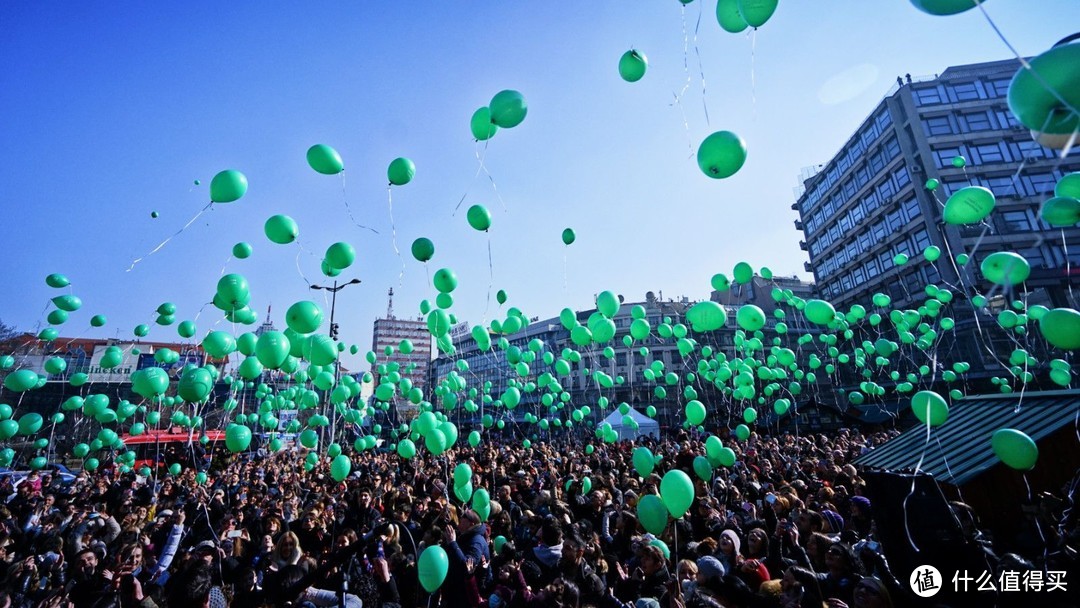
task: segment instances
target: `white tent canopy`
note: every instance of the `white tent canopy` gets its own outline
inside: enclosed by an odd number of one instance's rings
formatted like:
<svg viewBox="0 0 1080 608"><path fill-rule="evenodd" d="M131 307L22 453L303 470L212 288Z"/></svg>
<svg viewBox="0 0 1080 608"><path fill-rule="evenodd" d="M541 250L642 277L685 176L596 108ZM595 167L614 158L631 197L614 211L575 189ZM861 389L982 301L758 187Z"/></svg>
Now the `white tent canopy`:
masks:
<svg viewBox="0 0 1080 608"><path fill-rule="evenodd" d="M630 425L624 424L624 416L617 409L613 412L603 421L609 424L618 434L620 440L628 439L632 440L642 436L652 436L658 439L660 435L658 422L648 417L631 407L627 415L636 423L637 429Z"/></svg>

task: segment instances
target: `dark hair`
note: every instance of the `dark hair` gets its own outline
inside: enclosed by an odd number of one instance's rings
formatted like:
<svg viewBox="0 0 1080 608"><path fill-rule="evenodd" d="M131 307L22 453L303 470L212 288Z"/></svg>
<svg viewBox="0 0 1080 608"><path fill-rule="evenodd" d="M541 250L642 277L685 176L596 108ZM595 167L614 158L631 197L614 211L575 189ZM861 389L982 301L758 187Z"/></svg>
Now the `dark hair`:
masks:
<svg viewBox="0 0 1080 608"><path fill-rule="evenodd" d="M165 589L168 606L187 606L202 605L208 600L213 583L213 578L210 565L200 560L177 575L169 579Z"/></svg>

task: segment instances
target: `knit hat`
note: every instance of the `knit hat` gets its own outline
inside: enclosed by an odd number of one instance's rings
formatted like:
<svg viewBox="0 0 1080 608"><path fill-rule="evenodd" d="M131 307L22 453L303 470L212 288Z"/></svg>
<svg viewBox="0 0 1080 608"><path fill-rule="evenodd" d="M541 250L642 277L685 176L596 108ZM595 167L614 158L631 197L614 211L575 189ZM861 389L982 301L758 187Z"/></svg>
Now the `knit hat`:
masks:
<svg viewBox="0 0 1080 608"><path fill-rule="evenodd" d="M706 580L714 578L722 578L726 573L724 565L717 558L710 556L706 556L698 559L696 563L698 567L699 574Z"/></svg>
<svg viewBox="0 0 1080 608"><path fill-rule="evenodd" d="M871 511L871 503L869 499L861 495L857 495L850 498L850 501L853 505L856 504L865 512L868 513Z"/></svg>
<svg viewBox="0 0 1080 608"><path fill-rule="evenodd" d="M734 553L736 554L740 553L741 549L741 540L736 532L729 529L725 529L721 534L722 537L728 537L731 541L734 546Z"/></svg>
<svg viewBox="0 0 1080 608"><path fill-rule="evenodd" d="M831 510L822 510L822 516L830 524L832 534L837 534L843 531L844 527L844 520L842 516L836 512Z"/></svg>

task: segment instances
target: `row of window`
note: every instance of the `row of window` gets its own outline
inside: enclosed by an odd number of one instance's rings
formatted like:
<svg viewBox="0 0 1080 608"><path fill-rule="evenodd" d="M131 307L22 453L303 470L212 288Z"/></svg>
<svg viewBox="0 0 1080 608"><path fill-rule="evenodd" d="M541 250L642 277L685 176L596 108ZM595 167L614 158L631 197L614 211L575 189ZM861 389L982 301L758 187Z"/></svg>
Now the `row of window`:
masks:
<svg viewBox="0 0 1080 608"><path fill-rule="evenodd" d="M1004 78L980 79L969 82L945 82L939 81L918 85L912 90L916 105L923 106L1001 98L1006 97L1011 77Z"/></svg>
<svg viewBox="0 0 1080 608"><path fill-rule="evenodd" d="M850 227L856 226L863 218L871 215L876 208L891 201L892 197L911 182L910 174L906 166L901 165L893 172L885 177L872 188L866 191L858 204L838 220ZM831 231L819 235L815 232L835 216L837 210L854 197L853 192L850 196L831 196L829 201L807 219L804 229L808 239L814 239L811 251L822 251L834 242L838 236Z"/></svg>
<svg viewBox="0 0 1080 608"><path fill-rule="evenodd" d="M909 299L913 296L919 298L926 284L937 284L941 278L940 273L934 265L924 265L920 267L911 267L894 276L884 283L864 282L855 278L862 275L857 272L846 274L821 287L821 293L827 299L835 299L852 289L858 289L862 284L867 287L864 295L854 299L862 303L869 302L871 293L878 292L886 293L895 302L901 302Z"/></svg>
<svg viewBox="0 0 1080 608"><path fill-rule="evenodd" d="M945 135L955 135L987 131L1008 130L1021 126L1014 115L1006 109L1000 109L983 108L964 112L943 114L923 117L922 124L925 135L929 137Z"/></svg>
<svg viewBox="0 0 1080 608"><path fill-rule="evenodd" d="M1010 197L1031 197L1040 199L1046 196L1051 195L1057 182L1067 171L1058 169L1053 171L1038 171L1026 172L1020 175L1010 174L970 179L959 178L946 180L941 183L939 198L943 201L958 190L971 185L983 186L991 190L997 198Z"/></svg>
<svg viewBox="0 0 1080 608"><path fill-rule="evenodd" d="M839 181L841 176L852 167L857 165L867 151L871 149L877 139L890 132L892 118L883 103L881 109L874 115L866 121L860 131L856 133L838 155L824 171L824 177L807 192L804 204L804 213L813 210L827 192ZM894 156L890 154L888 158Z"/></svg>
<svg viewBox="0 0 1080 608"><path fill-rule="evenodd" d="M917 199L912 197L885 215L880 220L864 230L855 238L849 237L847 245L836 252L824 258L820 263L818 269L818 279L823 280L842 269L850 262L860 259L864 253L889 239L891 235L898 233L910 222L922 215ZM902 249L900 244L888 251L881 254L888 260L897 253L909 253L906 249ZM913 244L925 241L924 248L930 244L924 228L919 238Z"/></svg>
<svg viewBox="0 0 1080 608"><path fill-rule="evenodd" d="M1030 162L1040 160L1057 158L1055 152L1042 146L1030 139L1025 138L1017 141L1004 140L977 144L962 144L935 146L932 150L936 167L940 169L952 167L952 160L958 156L963 156L967 161L968 165L977 166L992 164Z"/></svg>

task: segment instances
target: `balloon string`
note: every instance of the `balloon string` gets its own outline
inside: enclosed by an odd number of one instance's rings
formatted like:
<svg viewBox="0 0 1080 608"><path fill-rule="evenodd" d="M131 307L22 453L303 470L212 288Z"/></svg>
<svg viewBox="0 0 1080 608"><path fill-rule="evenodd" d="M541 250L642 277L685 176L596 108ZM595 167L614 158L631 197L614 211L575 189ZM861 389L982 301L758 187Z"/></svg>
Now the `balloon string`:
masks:
<svg viewBox="0 0 1080 608"><path fill-rule="evenodd" d="M455 207L451 215L455 216L457 212L468 195L471 189L472 185L483 170L484 164L484 158L486 155L488 144L490 140L485 140L482 154L479 140L477 140L474 149L474 155L478 164L476 172L458 203Z"/></svg>
<svg viewBox="0 0 1080 608"><path fill-rule="evenodd" d="M392 193L392 188L389 184L387 188L389 216L391 222L392 236L392 243L394 251L401 263L401 270L399 274L399 287L403 285L403 279L405 271L405 263L400 251L396 243L396 227L393 216Z"/></svg>
<svg viewBox="0 0 1080 608"><path fill-rule="evenodd" d="M682 98L692 83L688 65L689 45L689 37L686 20L684 4L681 8L684 49L684 71L686 75L686 80L682 88L679 92L673 92L674 101L670 105L678 107L682 115L685 130L687 135L688 147L690 152L688 156L693 157L695 152L690 132L688 118L684 107L682 103Z"/></svg>
<svg viewBox="0 0 1080 608"><path fill-rule="evenodd" d="M915 492L916 482L922 466L931 437L930 410L930 405L927 401L926 410L926 439L918 462L913 473L911 487L909 492L905 497L902 504L904 512L904 528L905 534L909 543L915 552L921 552L911 534L909 522L908 502Z"/></svg>
<svg viewBox="0 0 1080 608"><path fill-rule="evenodd" d="M1063 227L1061 231L1063 254L1064 254L1066 271L1065 276L1070 277L1072 276L1071 269L1071 260L1069 256L1066 235ZM1072 281L1068 281L1066 284L1070 297L1070 301L1076 302L1076 297L1073 291Z"/></svg>
<svg viewBox="0 0 1080 608"><path fill-rule="evenodd" d="M134 260L126 271L126 272L130 272L138 263L154 254L160 250L174 238L185 231L189 227L206 211L211 208L214 202L210 202L203 208L179 230L167 238L163 241L147 254Z"/></svg>
<svg viewBox="0 0 1080 608"><path fill-rule="evenodd" d="M993 30L1021 64L1024 69L1028 70L1035 79L1063 106L1069 110L1071 114L1080 114L1080 110L1063 97L1060 92L1049 85L1046 81L1017 50L1007 39L989 15L983 5L986 0L974 0L979 9Z"/></svg>
<svg viewBox="0 0 1080 608"><path fill-rule="evenodd" d="M704 73L700 50L698 43L698 35L702 18L702 3L698 3L699 12L693 38L695 54L698 62L699 75L701 80L702 92L702 100L704 113L707 125L711 126L707 104L706 87L706 81Z"/></svg>
<svg viewBox="0 0 1080 608"><path fill-rule="evenodd" d="M295 261L296 268L298 273L308 286L310 287L312 284L304 274L301 269L299 260L302 253L306 251L298 239L296 242L299 249L296 256Z"/></svg>
<svg viewBox="0 0 1080 608"><path fill-rule="evenodd" d="M360 224L353 215L347 196L345 182L345 172L343 169L340 173L341 177L341 181L343 200L348 215L351 221L358 227L362 229L368 230L375 234L379 234L376 229Z"/></svg>

